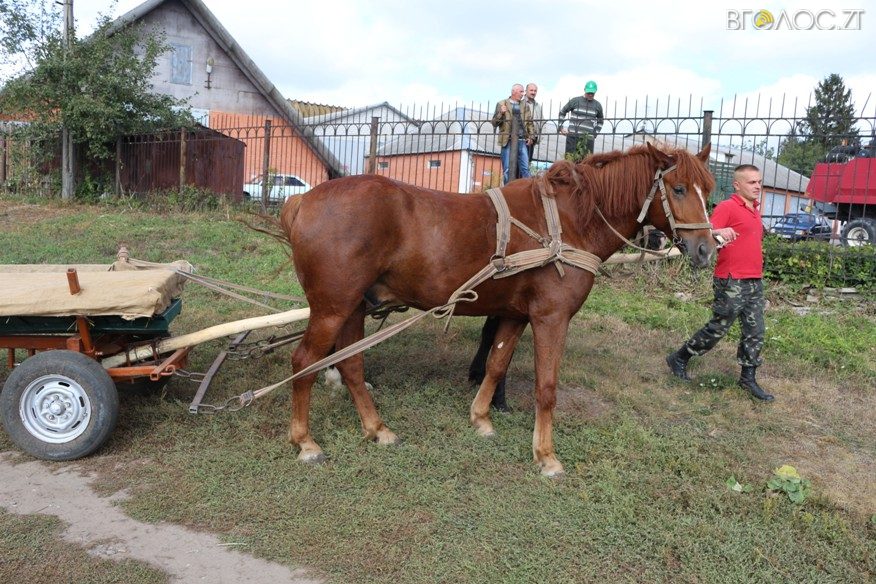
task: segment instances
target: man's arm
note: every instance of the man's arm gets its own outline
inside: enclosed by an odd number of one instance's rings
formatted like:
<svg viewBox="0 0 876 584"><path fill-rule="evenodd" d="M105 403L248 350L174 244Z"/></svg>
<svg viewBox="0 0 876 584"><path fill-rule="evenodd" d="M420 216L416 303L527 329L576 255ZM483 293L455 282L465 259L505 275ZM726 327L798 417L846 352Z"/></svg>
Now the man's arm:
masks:
<svg viewBox="0 0 876 584"><path fill-rule="evenodd" d="M491 122L494 127L495 128L500 126L504 120L504 114L503 107L505 103L505 99L497 103L496 106L493 118L492 118ZM507 109L507 106L504 107Z"/></svg>
<svg viewBox="0 0 876 584"><path fill-rule="evenodd" d="M573 98L568 101L564 107L560 110L558 120L558 126L562 126L565 116L571 111L575 108L575 99Z"/></svg>
<svg viewBox="0 0 876 584"><path fill-rule="evenodd" d="M729 226L730 220L729 206L724 204L718 204L714 210L710 220L712 226L712 232L713 236L718 236L728 243L733 241L738 237L738 233L731 227Z"/></svg>
<svg viewBox="0 0 876 584"><path fill-rule="evenodd" d="M603 109L601 103L597 102L597 122L594 128L594 133L597 134L600 132L604 122Z"/></svg>

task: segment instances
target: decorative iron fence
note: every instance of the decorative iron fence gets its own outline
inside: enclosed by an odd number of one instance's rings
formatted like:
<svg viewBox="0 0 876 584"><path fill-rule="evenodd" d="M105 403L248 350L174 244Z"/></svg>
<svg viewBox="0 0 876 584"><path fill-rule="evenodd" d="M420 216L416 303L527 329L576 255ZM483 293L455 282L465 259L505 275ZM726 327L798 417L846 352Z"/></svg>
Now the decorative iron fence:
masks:
<svg viewBox="0 0 876 584"><path fill-rule="evenodd" d="M79 182L92 190L125 195L187 186L209 189L238 201L248 197L275 203L339 175L372 173L430 188L464 193L482 191L502 184L502 170L498 137L491 121L496 106L394 107L384 105L305 119L297 128L280 119L267 120L251 127L227 127L226 119L239 122L240 117L213 113L205 120L207 128L119 138L114 160L78 162ZM722 104L717 111L702 110L702 104L667 101L624 104L606 108L603 126L593 140L594 152L625 150L646 140L698 151L705 142L712 145L711 168L718 182L712 200L720 200L732 193L732 171L738 164L753 164L762 170L764 182L761 211L768 229L789 213L810 213L832 222L827 238L837 242L852 235L858 241L876 241L876 116L856 118L853 131L842 135L800 135L801 114L787 115L785 105L776 108L746 103ZM57 157L27 140L25 125L0 125L0 191L38 192L53 197L59 189ZM543 114L534 121L538 133L529 168L534 174L565 156L566 140L558 113L562 104L542 104ZM807 233L790 233L792 239L809 237ZM795 103L786 109L803 112Z"/></svg>

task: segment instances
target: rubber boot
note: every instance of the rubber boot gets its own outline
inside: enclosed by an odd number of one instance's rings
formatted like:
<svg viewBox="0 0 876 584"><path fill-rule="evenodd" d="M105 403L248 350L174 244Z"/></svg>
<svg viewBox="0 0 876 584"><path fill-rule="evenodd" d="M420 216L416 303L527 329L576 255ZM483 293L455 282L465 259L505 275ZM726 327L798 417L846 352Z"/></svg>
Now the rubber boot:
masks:
<svg viewBox="0 0 876 584"><path fill-rule="evenodd" d="M768 393L762 388L759 385L756 380L756 367L750 366L743 366L740 378L737 385L746 390L755 398L766 402L770 402L774 400L774 396Z"/></svg>
<svg viewBox="0 0 876 584"><path fill-rule="evenodd" d="M678 350L670 354L666 358L666 362L670 369L673 375L685 381L692 381L687 371L687 365L691 355L684 346Z"/></svg>

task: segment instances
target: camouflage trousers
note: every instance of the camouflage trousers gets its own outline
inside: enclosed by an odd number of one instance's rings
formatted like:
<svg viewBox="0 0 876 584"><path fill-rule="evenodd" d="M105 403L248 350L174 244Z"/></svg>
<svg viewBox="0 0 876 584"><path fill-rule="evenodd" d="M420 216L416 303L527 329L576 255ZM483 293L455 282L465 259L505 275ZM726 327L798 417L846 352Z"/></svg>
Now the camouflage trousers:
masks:
<svg viewBox="0 0 876 584"><path fill-rule="evenodd" d="M760 355L764 342L765 325L764 320L765 303L762 279L747 279L713 278L714 298L712 307L713 315L710 321L685 343L685 347L692 355L702 355L714 347L727 333L733 323L739 318L741 329L741 336L737 350L737 359L740 365L757 367L763 363Z"/></svg>

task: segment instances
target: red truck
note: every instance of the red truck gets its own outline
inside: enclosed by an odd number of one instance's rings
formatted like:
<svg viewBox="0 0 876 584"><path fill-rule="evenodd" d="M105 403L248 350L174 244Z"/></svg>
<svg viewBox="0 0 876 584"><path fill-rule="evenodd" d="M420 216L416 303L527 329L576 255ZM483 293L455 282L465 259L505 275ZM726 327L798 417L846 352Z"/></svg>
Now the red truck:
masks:
<svg viewBox="0 0 876 584"><path fill-rule="evenodd" d="M876 243L876 139L867 147L838 147L831 151L825 162L816 164L805 192L809 198L820 203L826 217L844 222L841 233L842 245L854 246Z"/></svg>

